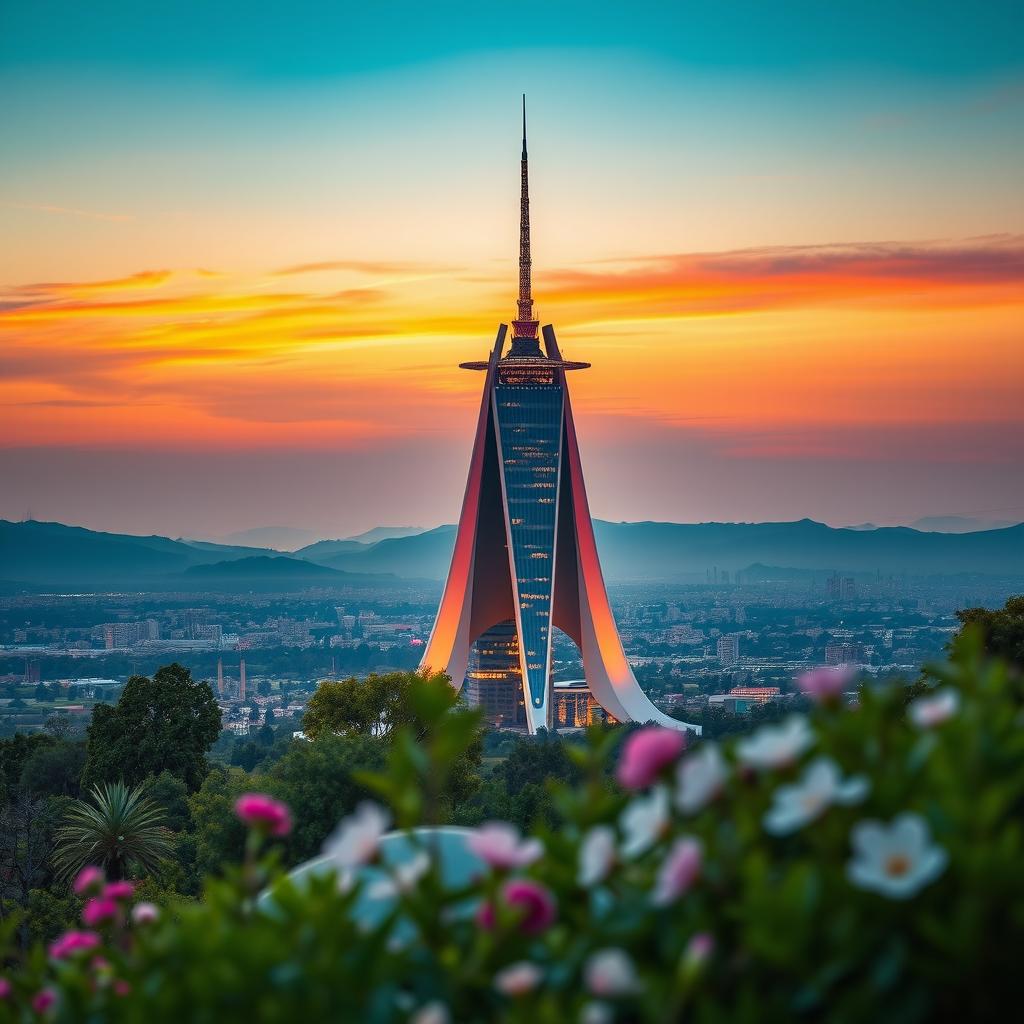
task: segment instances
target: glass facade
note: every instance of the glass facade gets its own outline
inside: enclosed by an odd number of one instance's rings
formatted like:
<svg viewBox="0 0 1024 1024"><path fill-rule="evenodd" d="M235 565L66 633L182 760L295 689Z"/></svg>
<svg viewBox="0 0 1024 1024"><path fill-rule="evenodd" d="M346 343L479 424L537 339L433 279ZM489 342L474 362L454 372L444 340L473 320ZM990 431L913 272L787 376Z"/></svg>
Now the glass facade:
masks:
<svg viewBox="0 0 1024 1024"><path fill-rule="evenodd" d="M535 365L521 367L500 365L494 393L511 548L515 594L519 604L520 635L530 700L535 707L544 706L547 687L557 503L563 420L563 386L553 370Z"/></svg>
<svg viewBox="0 0 1024 1024"><path fill-rule="evenodd" d="M499 728L524 728L526 724L522 687L518 640L515 622L508 620L493 627L481 636L471 648L464 689L467 704L483 709L486 724Z"/></svg>

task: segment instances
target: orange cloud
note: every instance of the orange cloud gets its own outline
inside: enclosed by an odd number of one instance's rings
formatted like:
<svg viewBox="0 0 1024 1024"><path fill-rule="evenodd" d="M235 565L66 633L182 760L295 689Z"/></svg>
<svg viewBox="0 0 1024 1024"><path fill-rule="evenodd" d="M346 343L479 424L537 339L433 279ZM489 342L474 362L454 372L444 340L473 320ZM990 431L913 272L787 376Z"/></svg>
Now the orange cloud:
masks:
<svg viewBox="0 0 1024 1024"><path fill-rule="evenodd" d="M1021 422L1017 383L1024 375L1019 327L1024 309L1024 238L1007 236L953 243L842 245L657 256L537 272L540 314L558 325L565 354L593 361L594 370L572 378L577 410L600 430L603 421L753 438L765 453L821 451L813 432L852 424ZM304 446L358 445L369 439L467 431L479 379L455 366L489 349L495 323L511 315L513 290L489 275L470 280L427 265L357 260L300 265L255 278L154 270L105 281L25 285L0 297L0 436L5 444ZM310 276L290 291L272 287L276 279L331 270L360 273L359 287L337 290Z"/></svg>

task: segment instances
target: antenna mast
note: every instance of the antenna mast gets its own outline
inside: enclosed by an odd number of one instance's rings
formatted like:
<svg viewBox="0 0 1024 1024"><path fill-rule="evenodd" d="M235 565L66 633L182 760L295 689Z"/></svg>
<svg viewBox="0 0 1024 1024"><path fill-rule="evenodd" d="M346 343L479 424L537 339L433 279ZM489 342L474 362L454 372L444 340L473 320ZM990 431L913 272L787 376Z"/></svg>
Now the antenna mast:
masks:
<svg viewBox="0 0 1024 1024"><path fill-rule="evenodd" d="M517 339L532 340L536 342L539 322L533 318L533 303L531 291L531 270L532 264L530 242L527 135L525 94L523 94L523 141L521 163L521 209L520 232L518 315L513 324L513 353L515 352ZM532 346L517 346L521 348L532 348Z"/></svg>

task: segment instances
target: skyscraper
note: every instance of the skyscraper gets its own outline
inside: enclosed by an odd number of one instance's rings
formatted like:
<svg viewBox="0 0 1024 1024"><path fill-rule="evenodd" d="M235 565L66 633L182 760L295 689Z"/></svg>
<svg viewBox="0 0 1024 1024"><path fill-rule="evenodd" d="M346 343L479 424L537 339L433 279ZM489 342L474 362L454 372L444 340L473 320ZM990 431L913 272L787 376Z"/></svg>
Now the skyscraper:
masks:
<svg viewBox="0 0 1024 1024"><path fill-rule="evenodd" d="M652 721L673 728L699 730L660 713L641 690L624 655L604 585L588 505L566 379L568 371L587 369L590 364L562 359L552 325L541 327L533 312L525 101L524 97L518 302L509 351L504 352L508 325L500 325L488 360L464 363L460 367L486 373L465 495L449 574L422 665L446 671L457 688L463 686L474 642L501 622L515 624L525 724L529 732L552 727L551 630L562 629L580 648L587 687L608 713L618 721Z"/></svg>

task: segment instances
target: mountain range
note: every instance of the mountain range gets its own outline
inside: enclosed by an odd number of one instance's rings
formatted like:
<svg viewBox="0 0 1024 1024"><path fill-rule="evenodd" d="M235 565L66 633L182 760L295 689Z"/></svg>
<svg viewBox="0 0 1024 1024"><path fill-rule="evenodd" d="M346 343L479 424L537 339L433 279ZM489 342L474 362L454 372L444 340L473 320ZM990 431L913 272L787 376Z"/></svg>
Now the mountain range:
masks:
<svg viewBox="0 0 1024 1024"><path fill-rule="evenodd" d="M63 587L126 587L161 590L242 589L258 590L394 582L396 577L440 581L447 571L455 536L454 525L366 542L355 539L316 542L288 555L273 549L144 536L104 533L56 523L0 521L0 589ZM967 533L926 532L903 527L837 529L808 519L781 523L594 523L605 575L612 580L703 578L708 571L747 572L748 578L781 578L787 573L828 572L930 575L981 574L1024 577L1024 525Z"/></svg>

